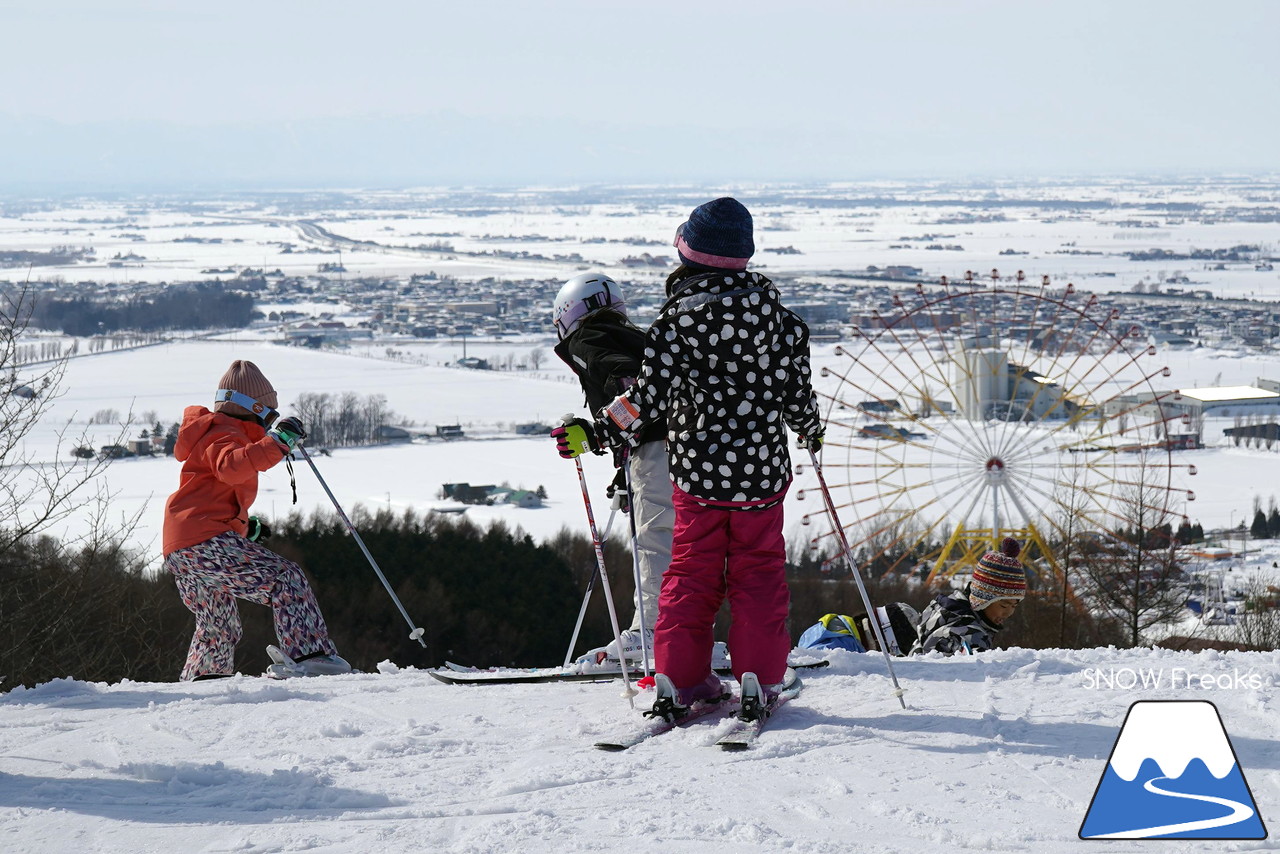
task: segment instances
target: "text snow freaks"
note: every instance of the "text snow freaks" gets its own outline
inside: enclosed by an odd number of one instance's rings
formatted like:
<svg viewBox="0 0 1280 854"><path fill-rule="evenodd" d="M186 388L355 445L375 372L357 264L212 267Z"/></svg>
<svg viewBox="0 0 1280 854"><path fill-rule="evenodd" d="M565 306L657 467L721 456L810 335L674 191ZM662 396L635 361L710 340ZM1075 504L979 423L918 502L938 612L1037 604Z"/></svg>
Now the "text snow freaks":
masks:
<svg viewBox="0 0 1280 854"><path fill-rule="evenodd" d="M1200 673L1180 667L1168 668L1086 668L1082 674L1082 685L1087 690L1157 690L1161 689L1182 690L1258 690L1264 687L1265 681L1261 675L1253 671L1241 672L1238 667L1227 673Z"/></svg>

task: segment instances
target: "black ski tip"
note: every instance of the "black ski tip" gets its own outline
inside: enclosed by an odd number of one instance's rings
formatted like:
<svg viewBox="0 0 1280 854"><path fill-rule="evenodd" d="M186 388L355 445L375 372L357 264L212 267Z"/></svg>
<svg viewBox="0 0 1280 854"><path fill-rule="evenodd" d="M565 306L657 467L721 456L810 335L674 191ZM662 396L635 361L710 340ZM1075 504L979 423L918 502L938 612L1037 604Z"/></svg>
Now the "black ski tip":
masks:
<svg viewBox="0 0 1280 854"><path fill-rule="evenodd" d="M619 744L606 742L599 742L594 744L595 748L608 752L620 752L626 750L628 746Z"/></svg>
<svg viewBox="0 0 1280 854"><path fill-rule="evenodd" d="M750 745L745 742L723 742L719 744L722 750L732 752L738 752L747 750Z"/></svg>

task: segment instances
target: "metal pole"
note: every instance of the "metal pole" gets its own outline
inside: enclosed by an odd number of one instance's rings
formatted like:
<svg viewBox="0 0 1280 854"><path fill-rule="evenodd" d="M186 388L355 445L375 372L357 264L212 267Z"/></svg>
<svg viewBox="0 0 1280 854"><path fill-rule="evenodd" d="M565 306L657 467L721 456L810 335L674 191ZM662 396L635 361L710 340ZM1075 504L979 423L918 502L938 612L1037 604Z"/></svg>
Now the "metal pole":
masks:
<svg viewBox="0 0 1280 854"><path fill-rule="evenodd" d="M580 457L573 457L576 467L593 542L597 566L606 598L611 624L620 655L621 672L624 683L624 695L634 709L634 697L637 691L632 688L625 658L621 656L622 644L619 627L604 560L601 540L597 531L582 464Z"/></svg>
<svg viewBox="0 0 1280 854"><path fill-rule="evenodd" d="M296 447L311 468L317 479L333 504L343 522L374 570L396 606L412 630L409 637L419 643L425 649L427 645L423 639L424 628L416 627L354 526L323 478L303 445L299 443Z"/></svg>
<svg viewBox="0 0 1280 854"><path fill-rule="evenodd" d="M894 686L894 696L898 698L901 705L905 710L904 690L900 687L887 650L887 644L879 623L879 618L867 594L860 572L855 562L843 528L841 524L815 452L809 448L809 455L816 473L828 512L843 549L845 556L853 575L863 602L867 610L872 628L885 660L888 671Z"/></svg>
<svg viewBox="0 0 1280 854"><path fill-rule="evenodd" d="M585 616L596 579L599 575L598 566L593 572L585 590L583 599L563 665L566 669L570 666L573 654ZM607 542L618 507L616 502L611 509L609 518L606 524L602 539Z"/></svg>

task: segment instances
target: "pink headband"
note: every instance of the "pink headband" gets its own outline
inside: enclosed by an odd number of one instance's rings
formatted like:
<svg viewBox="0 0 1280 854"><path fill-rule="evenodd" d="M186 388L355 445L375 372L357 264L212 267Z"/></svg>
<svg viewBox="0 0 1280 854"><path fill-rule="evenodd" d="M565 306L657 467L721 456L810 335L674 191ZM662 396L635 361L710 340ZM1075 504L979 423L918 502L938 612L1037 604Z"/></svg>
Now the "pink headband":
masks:
<svg viewBox="0 0 1280 854"><path fill-rule="evenodd" d="M674 245L682 256L688 261L705 266L716 268L732 270L746 270L750 258L735 258L706 254L690 248L681 234L677 234Z"/></svg>

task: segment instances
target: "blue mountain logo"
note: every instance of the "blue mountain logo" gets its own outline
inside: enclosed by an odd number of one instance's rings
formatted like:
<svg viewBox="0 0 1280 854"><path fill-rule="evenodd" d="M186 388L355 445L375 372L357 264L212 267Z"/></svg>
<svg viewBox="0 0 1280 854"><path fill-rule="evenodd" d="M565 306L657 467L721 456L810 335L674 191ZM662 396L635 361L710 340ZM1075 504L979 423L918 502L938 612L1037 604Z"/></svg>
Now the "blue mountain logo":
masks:
<svg viewBox="0 0 1280 854"><path fill-rule="evenodd" d="M1131 705L1078 836L1083 839L1266 839L1267 833L1215 705L1206 701L1139 701Z"/></svg>

